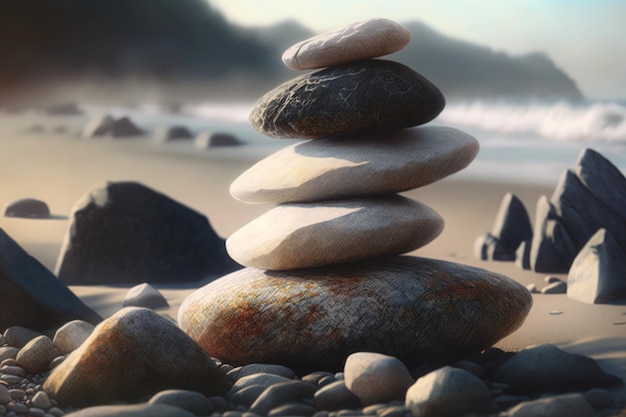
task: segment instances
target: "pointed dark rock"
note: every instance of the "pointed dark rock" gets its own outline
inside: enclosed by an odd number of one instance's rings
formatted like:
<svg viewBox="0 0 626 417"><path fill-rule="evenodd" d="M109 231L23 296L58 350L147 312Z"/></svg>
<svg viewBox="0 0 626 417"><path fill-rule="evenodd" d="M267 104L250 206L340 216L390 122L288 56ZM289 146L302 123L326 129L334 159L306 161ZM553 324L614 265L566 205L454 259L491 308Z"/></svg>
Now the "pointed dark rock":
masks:
<svg viewBox="0 0 626 417"><path fill-rule="evenodd" d="M103 284L178 283L198 281L207 278L216 277L240 268L226 253L224 241L214 231L205 216L156 191L135 182L108 182L87 193L74 209L56 269L60 280L68 284L87 285Z"/></svg>
<svg viewBox="0 0 626 417"><path fill-rule="evenodd" d="M27 253L0 228L0 294L2 294L2 306L0 310L0 333L12 326L19 326L41 331L76 319L80 319L95 324L101 321L101 317L88 307L38 261Z"/></svg>
<svg viewBox="0 0 626 417"><path fill-rule="evenodd" d="M529 270L531 269L530 255L531 249L531 240L521 242L519 246L516 251L516 255L515 262L516 266L522 269Z"/></svg>
<svg viewBox="0 0 626 417"><path fill-rule="evenodd" d="M562 176L551 198L551 202L554 206L556 215L569 234L576 249L580 250L595 233L598 229L603 228L611 231L620 241L622 245L626 244L626 222L604 203L598 199L586 188L572 171L568 170Z"/></svg>
<svg viewBox="0 0 626 417"><path fill-rule="evenodd" d="M603 156L599 153L591 149L587 148L582 150L579 156L576 168L576 174L582 183L591 193L595 197L615 212L626 222L626 179L619 169Z"/></svg>
<svg viewBox="0 0 626 417"><path fill-rule="evenodd" d="M581 250L575 259L569 272L567 293L570 298L590 304L600 304L626 297L626 255L611 233L604 229L600 229Z"/></svg>
<svg viewBox="0 0 626 417"><path fill-rule="evenodd" d="M487 232L476 239L474 245L474 256L482 260L510 261L515 259L515 253L511 253L505 249L500 240L491 233Z"/></svg>
<svg viewBox="0 0 626 417"><path fill-rule="evenodd" d="M510 254L514 254L519 246L523 241L532 239L532 228L527 210L519 198L511 193L507 193L503 199L491 232L499 241L504 250Z"/></svg>
<svg viewBox="0 0 626 417"><path fill-rule="evenodd" d="M566 230L556 217L555 208L544 195L537 202L535 225L530 251L530 266L532 270L536 272L557 273L566 273L569 269L571 263L576 255L577 251Z"/></svg>

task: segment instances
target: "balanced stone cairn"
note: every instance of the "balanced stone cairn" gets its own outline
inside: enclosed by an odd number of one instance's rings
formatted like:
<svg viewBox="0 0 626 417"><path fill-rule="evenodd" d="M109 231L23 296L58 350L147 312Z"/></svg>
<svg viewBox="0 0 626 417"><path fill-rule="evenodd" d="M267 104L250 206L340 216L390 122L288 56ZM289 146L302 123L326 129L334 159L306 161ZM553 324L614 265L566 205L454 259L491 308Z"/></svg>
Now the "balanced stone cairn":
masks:
<svg viewBox="0 0 626 417"><path fill-rule="evenodd" d="M385 19L372 19L306 40L287 49L282 59L292 70L321 69L290 80L259 99L249 117L256 130L273 137L313 139L293 144L257 163L232 183L231 194L245 203L271 203L277 206L234 233L226 242L229 254L246 268L227 275L192 293L179 308L178 325L212 356L236 366L251 363L285 364L299 373L322 369L332 371L341 370L348 354L359 351L378 352L396 357L410 365L452 361L485 349L521 326L533 302L526 288L505 276L451 262L400 255L422 247L440 235L444 220L430 207L396 194L432 183L466 167L478 153L478 141L466 133L447 127L414 127L432 121L446 105L440 90L422 76L398 62L372 59L404 48L412 36L405 27Z"/></svg>

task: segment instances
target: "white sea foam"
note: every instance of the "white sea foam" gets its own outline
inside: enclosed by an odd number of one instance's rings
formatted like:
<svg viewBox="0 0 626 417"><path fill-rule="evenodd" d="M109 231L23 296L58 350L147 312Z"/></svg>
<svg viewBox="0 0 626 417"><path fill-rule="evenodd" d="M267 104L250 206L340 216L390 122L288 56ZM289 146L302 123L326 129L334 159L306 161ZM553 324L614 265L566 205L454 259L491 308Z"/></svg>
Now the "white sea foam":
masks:
<svg viewBox="0 0 626 417"><path fill-rule="evenodd" d="M436 121L454 126L476 128L484 131L512 135L523 135L558 141L609 142L626 142L626 104L617 102L599 102L577 103L560 102L544 103L540 102L518 103L491 101L473 101L469 102L450 102Z"/></svg>

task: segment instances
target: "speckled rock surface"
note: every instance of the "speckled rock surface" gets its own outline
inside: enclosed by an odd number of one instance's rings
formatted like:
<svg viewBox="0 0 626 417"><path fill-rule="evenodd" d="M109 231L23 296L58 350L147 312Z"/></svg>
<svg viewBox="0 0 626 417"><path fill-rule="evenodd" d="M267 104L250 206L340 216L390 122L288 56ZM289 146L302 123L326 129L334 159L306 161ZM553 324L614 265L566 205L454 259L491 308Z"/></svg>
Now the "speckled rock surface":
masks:
<svg viewBox="0 0 626 417"><path fill-rule="evenodd" d="M443 220L435 211L425 205L397 195L348 200L338 200L307 204L284 204L274 208L242 227L227 239L226 246L231 257L243 265L264 269L283 270L328 265L368 258L375 256L401 254L418 248L428 243L440 234L443 229Z"/></svg>
<svg viewBox="0 0 626 417"><path fill-rule="evenodd" d="M260 98L251 111L250 120L253 127L263 134L278 138L314 138L352 134L366 131L399 129L423 124L431 120L441 112L445 105L444 97L436 86L415 71L399 63L382 60L370 60L332 67L298 77L284 83Z"/></svg>
<svg viewBox="0 0 626 417"><path fill-rule="evenodd" d="M454 128L437 126L425 126L391 132L355 136L348 138L329 138L301 142L276 152L255 164L241 175L231 184L230 191L235 198L246 203L267 203L306 202L369 195L393 193L413 189L435 182L464 168L475 158L479 149L478 141L468 134Z"/></svg>
<svg viewBox="0 0 626 417"><path fill-rule="evenodd" d="M287 67L297 70L315 69L368 59L393 53L405 47L411 39L411 33L408 29L393 21L381 18L375 18L356 23L309 38L290 47L283 53L282 60Z"/></svg>
<svg viewBox="0 0 626 417"><path fill-rule="evenodd" d="M180 306L178 318L179 326L206 350L209 354L235 366L255 362L283 364L301 373L316 370L340 371L349 353L357 351L372 351L394 356L410 365L416 361L449 360L490 346L519 327L524 320L532 303L530 294L525 287L504 276L464 265L429 259L403 256L340 266L280 272L247 268L224 277L192 293Z"/></svg>

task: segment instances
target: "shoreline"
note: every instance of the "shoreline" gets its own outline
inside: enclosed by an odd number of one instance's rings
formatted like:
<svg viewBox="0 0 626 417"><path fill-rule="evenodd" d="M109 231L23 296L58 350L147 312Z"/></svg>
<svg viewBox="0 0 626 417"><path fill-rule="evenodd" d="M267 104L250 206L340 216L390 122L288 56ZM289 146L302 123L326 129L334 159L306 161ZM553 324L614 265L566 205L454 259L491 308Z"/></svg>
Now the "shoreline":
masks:
<svg viewBox="0 0 626 417"><path fill-rule="evenodd" d="M78 128L77 118L50 118L62 124L69 119L72 123L65 134L15 132L17 123L0 124L0 155L4 155L0 175L5 181L0 190L0 204L29 196L47 202L55 219L21 219L0 217L0 226L29 253L53 271L68 225L73 205L89 190L103 181L139 181L205 215L217 233L224 238L269 209L271 205L248 205L237 201L229 195L229 184L263 155L237 155L238 147L205 152L198 157L145 144L150 139L91 140L77 139L71 135L72 128ZM502 199L507 192L512 192L522 200L533 223L537 199L542 195L550 196L554 187L530 182L512 182L502 178L479 180L460 173L430 185L401 194L430 206L444 218L445 225L443 233L431 243L409 255L439 259L465 264L503 274L525 285L533 283L540 289L546 285L543 280L546 275L520 269L511 262L481 261L473 256L473 242L480 234L491 230ZM592 342L580 345L584 339L618 340L618 348L608 363L626 377L626 305L589 305L569 299L565 294L544 295L533 294L534 306L522 327L495 345L505 350L518 350L530 345L546 343L573 345L573 349L591 349ZM89 306L107 318L121 308L123 298L130 287L94 286L70 286L71 290ZM195 288L157 287L170 303L170 309L157 311L176 320L178 307ZM594 350L600 353L604 348L601 342ZM265 148L263 152L271 153L272 149ZM555 275L565 280L567 275ZM8 117L0 116L0 122Z"/></svg>

